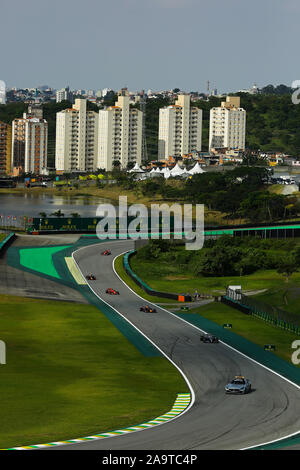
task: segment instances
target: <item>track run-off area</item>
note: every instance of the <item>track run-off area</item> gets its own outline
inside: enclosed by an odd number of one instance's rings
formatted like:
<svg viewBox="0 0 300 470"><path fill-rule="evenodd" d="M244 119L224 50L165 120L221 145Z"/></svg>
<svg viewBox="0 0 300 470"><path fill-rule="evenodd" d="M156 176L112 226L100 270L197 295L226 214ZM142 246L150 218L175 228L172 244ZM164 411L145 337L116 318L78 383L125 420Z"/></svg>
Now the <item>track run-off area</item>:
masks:
<svg viewBox="0 0 300 470"><path fill-rule="evenodd" d="M191 401L181 414L161 424L114 436L84 440L75 434L73 442L79 437L78 442L44 445L39 448L58 450L193 450L246 449L261 446L265 448L299 448L300 418L300 399L298 373L296 368L295 381L285 372L285 364L280 372L271 370L271 365L238 351L235 343L202 344L200 337L204 330L184 319L184 314L178 315L145 300L135 293L118 275L114 266L116 258L135 248L132 240L97 242L89 237L70 236L53 237L19 236L0 263L4 290L14 293L17 284L21 294L53 299L54 292L58 300L71 299L76 302L93 303L93 298L101 309L110 309L113 315L108 316L116 326L121 323L123 334L143 351L156 350L158 355L165 356L184 378L190 391ZM236 375L244 375L252 382L251 394L231 396L224 393L224 385ZM155 306L157 313L140 313L140 307L146 304ZM119 291L120 295L109 295L104 292L109 286ZM93 281L86 281L85 276L92 272L97 278ZM101 256L101 252L108 247L111 251L112 256ZM34 442L26 448L38 448ZM132 426L137 428L139 423L133 422ZM286 368L294 368L286 362ZM295 439L284 439L298 435ZM180 395L184 390L176 390Z"/></svg>
<svg viewBox="0 0 300 470"><path fill-rule="evenodd" d="M111 241L104 244L111 250L113 256L100 256L104 245L98 243L82 247L72 253L73 261L84 278L89 273L96 275L96 280L88 282L89 287L96 296L111 307L172 362L187 382L192 397L190 405L187 410L176 418L159 426L114 437L53 447L53 449L104 450L178 450L200 450L243 449L254 447L291 436L300 431L300 401L299 386L222 342L215 344L203 344L200 340L202 330L163 308L154 304L158 313L148 313L140 312L140 306L145 304L152 305L133 292L120 278L114 268L114 260L123 253L134 248L134 241ZM253 391L249 394L232 396L224 394L224 385L236 375L243 375L250 379ZM105 293L108 287L118 290L120 295L113 296Z"/></svg>

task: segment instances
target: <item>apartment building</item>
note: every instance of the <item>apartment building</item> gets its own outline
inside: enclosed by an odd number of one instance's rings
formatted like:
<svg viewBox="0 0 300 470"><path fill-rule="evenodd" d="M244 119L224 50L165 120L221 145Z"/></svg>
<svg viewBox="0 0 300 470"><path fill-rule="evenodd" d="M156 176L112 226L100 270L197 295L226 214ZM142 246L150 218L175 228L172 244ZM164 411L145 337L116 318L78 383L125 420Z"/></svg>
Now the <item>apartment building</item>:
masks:
<svg viewBox="0 0 300 470"><path fill-rule="evenodd" d="M66 87L56 91L56 102L59 103L63 101L70 101L72 104L73 100L73 95L69 88L70 87Z"/></svg>
<svg viewBox="0 0 300 470"><path fill-rule="evenodd" d="M99 111L98 152L98 168L102 168L109 171L113 169L115 165L120 165L121 168L126 168L129 163L136 163L141 164L142 156L142 118L143 114L140 110L130 107L128 90L125 88L118 92L118 99L115 105Z"/></svg>
<svg viewBox="0 0 300 470"><path fill-rule="evenodd" d="M220 107L212 108L210 112L210 124L209 145L209 149L216 148L223 148L243 150L245 149L246 121L246 111L240 107L240 97L227 96L226 102L222 102Z"/></svg>
<svg viewBox="0 0 300 470"><path fill-rule="evenodd" d="M6 85L4 81L0 80L0 104L5 105L6 103Z"/></svg>
<svg viewBox="0 0 300 470"><path fill-rule="evenodd" d="M11 164L12 142L12 126L6 123L0 121L0 176L11 175Z"/></svg>
<svg viewBox="0 0 300 470"><path fill-rule="evenodd" d="M195 107L191 107L190 102L190 95L184 94L180 94L174 105L168 106L160 109L159 118L159 131L158 154L158 159L166 159L170 157L185 155L194 151L201 151L202 141L202 110Z"/></svg>
<svg viewBox="0 0 300 470"><path fill-rule="evenodd" d="M43 117L43 112L41 107L32 105L28 107L28 112L23 114L23 118L13 120L12 127L12 169L14 176L24 172L26 173L41 174L47 166L48 127L48 123Z"/></svg>
<svg viewBox="0 0 300 470"><path fill-rule="evenodd" d="M98 139L98 115L96 112L87 110L87 99L76 99L72 108L66 109L56 114L56 149L55 164L57 172L90 171L94 171L97 169Z"/></svg>

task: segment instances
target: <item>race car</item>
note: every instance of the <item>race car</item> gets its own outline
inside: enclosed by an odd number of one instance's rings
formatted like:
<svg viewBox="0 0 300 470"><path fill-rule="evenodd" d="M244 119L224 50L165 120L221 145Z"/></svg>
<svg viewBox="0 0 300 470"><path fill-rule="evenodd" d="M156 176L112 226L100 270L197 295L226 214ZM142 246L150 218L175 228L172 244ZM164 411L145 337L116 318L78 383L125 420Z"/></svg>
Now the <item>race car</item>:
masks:
<svg viewBox="0 0 300 470"><path fill-rule="evenodd" d="M111 255L111 251L108 249L104 250L102 253L101 251L101 255L108 256L106 255Z"/></svg>
<svg viewBox="0 0 300 470"><path fill-rule="evenodd" d="M205 334L200 337L200 341L204 342L205 343L217 343L219 342L219 338L213 335L209 334Z"/></svg>
<svg viewBox="0 0 300 470"><path fill-rule="evenodd" d="M119 292L112 288L108 288L107 290L106 288L106 293L112 295L119 295Z"/></svg>
<svg viewBox="0 0 300 470"><path fill-rule="evenodd" d="M142 311L148 313L155 313L157 312L155 308L151 307L150 307L148 305L140 307L140 311Z"/></svg>
<svg viewBox="0 0 300 470"><path fill-rule="evenodd" d="M92 274L88 274L87 276L86 274L86 279L89 280L96 280L96 276Z"/></svg>
<svg viewBox="0 0 300 470"><path fill-rule="evenodd" d="M250 392L251 390L251 385L250 381L243 376L235 376L235 378L229 383L225 386L225 392L228 394L245 394Z"/></svg>

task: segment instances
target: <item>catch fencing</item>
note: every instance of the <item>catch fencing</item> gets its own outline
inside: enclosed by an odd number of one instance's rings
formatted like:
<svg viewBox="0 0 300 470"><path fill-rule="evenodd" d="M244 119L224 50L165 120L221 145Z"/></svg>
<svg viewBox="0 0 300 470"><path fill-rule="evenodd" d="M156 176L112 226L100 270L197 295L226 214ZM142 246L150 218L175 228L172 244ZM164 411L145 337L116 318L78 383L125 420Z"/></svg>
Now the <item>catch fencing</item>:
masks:
<svg viewBox="0 0 300 470"><path fill-rule="evenodd" d="M240 300L233 299L227 295L221 298L222 302L239 310L246 314L252 315L272 325L295 334L300 335L300 315L295 314L286 311L280 308L266 303L262 301L244 294L241 294Z"/></svg>

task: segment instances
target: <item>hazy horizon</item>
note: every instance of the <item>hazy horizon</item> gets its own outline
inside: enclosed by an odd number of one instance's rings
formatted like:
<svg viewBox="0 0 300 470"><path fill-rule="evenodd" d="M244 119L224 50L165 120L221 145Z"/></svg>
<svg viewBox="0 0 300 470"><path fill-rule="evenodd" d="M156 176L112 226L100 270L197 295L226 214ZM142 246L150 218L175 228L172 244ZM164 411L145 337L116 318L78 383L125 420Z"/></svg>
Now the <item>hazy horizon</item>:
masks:
<svg viewBox="0 0 300 470"><path fill-rule="evenodd" d="M49 1L27 0L16 5L6 0L2 0L1 13L1 35L4 46L2 54L0 79L5 81L8 87L35 87L46 84L53 88L59 89L68 85L74 89L102 89L107 87L117 90L125 86L131 91L144 89L167 90L177 87L183 90L205 92L209 80L211 89L216 88L219 93L249 88L255 83L259 87L282 84L290 86L293 80L300 79L297 66L293 57L297 57L296 38L300 5L297 0L192 0L111 0L107 2L96 0L87 0L83 3L76 0L53 0Z"/></svg>

